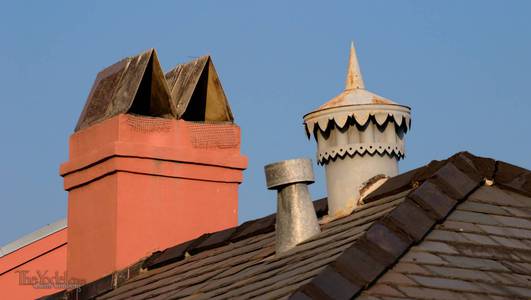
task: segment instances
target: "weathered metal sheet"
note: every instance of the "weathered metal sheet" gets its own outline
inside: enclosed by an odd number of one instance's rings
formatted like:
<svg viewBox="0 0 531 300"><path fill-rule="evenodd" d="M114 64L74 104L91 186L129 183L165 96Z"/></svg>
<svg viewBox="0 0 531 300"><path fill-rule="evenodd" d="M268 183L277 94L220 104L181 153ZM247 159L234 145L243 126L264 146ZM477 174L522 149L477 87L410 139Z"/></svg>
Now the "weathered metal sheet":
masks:
<svg viewBox="0 0 531 300"><path fill-rule="evenodd" d="M119 114L128 112L163 117L175 117L175 108L170 99L169 91L155 50L151 49L136 56L127 58L102 70L97 76L75 129L77 131Z"/></svg>
<svg viewBox="0 0 531 300"><path fill-rule="evenodd" d="M178 119L182 116L188 106L190 100L201 75L209 59L209 56L204 56L184 64L180 64L165 74L165 77L169 87L171 96L176 108Z"/></svg>
<svg viewBox="0 0 531 300"><path fill-rule="evenodd" d="M187 120L192 121L232 122L234 119L229 104L210 56L204 56L187 63L178 65L165 75L169 87L173 102L177 111L177 117Z"/></svg>

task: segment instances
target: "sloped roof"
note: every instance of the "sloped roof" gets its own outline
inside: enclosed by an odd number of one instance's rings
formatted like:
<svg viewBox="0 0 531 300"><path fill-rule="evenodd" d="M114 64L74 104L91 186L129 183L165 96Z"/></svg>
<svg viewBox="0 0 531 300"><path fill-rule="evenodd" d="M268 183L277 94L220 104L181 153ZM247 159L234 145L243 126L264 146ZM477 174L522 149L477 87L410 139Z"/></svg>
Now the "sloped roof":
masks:
<svg viewBox="0 0 531 300"><path fill-rule="evenodd" d="M494 186L482 186L474 192L451 213L443 223L435 226L419 245L414 246L389 270L361 295L358 299L383 299L388 296L398 299L489 299L494 296L498 299L531 299L531 202L529 198L516 193L500 189Z"/></svg>
<svg viewBox="0 0 531 300"><path fill-rule="evenodd" d="M460 293L467 292L470 297L476 296L482 299L489 293L505 298L528 297L531 293L524 284L531 276L531 171L490 159L476 157L468 153L459 153L444 161L435 161L425 166L390 179L365 199L365 203L349 216L322 225L322 233L285 254L277 257L274 252L274 215L245 223L237 227L204 236L158 253L134 266L67 293L69 299L96 299L257 298L334 299L385 299L389 297L425 299L457 299L466 299ZM326 201L322 200L315 203L318 216L326 213ZM64 298L64 294L56 294L54 298Z"/></svg>

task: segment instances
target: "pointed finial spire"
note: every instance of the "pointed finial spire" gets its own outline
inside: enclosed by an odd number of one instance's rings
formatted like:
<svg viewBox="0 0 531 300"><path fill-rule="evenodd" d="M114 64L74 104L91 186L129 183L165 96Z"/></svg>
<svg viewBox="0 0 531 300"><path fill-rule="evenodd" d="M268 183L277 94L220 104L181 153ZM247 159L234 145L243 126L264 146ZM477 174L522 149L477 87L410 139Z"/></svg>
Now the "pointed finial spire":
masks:
<svg viewBox="0 0 531 300"><path fill-rule="evenodd" d="M350 52L349 63L346 81L346 90L353 89L363 89L365 88L358 61L355 48L354 46L354 42L351 42Z"/></svg>

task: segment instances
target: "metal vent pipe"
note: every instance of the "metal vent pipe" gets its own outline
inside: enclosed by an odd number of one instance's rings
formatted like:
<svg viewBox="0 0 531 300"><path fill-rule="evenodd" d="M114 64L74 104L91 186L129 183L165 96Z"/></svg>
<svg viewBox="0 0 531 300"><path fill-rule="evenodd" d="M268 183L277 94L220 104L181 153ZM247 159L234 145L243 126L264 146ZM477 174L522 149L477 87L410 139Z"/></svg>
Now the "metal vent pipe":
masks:
<svg viewBox="0 0 531 300"><path fill-rule="evenodd" d="M276 253L283 253L293 248L298 244L314 236L320 232L320 228L307 185L314 182L314 177L311 160L299 158L277 162L265 166L266 181L268 190L278 190L277 197L276 236Z"/></svg>

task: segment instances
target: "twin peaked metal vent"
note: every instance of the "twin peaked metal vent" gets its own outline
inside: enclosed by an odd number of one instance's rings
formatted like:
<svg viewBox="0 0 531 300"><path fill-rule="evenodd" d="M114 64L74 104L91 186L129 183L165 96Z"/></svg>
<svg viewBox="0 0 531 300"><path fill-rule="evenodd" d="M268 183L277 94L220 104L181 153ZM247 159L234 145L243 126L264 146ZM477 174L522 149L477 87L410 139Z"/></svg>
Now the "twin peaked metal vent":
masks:
<svg viewBox="0 0 531 300"><path fill-rule="evenodd" d="M151 49L136 56L126 58L104 69L98 74L77 124L75 131L77 131L122 113L128 113L146 116L182 119L192 121L221 122L233 122L233 117L227 100L210 56L204 56L185 64L179 65L164 75L155 49Z"/></svg>

